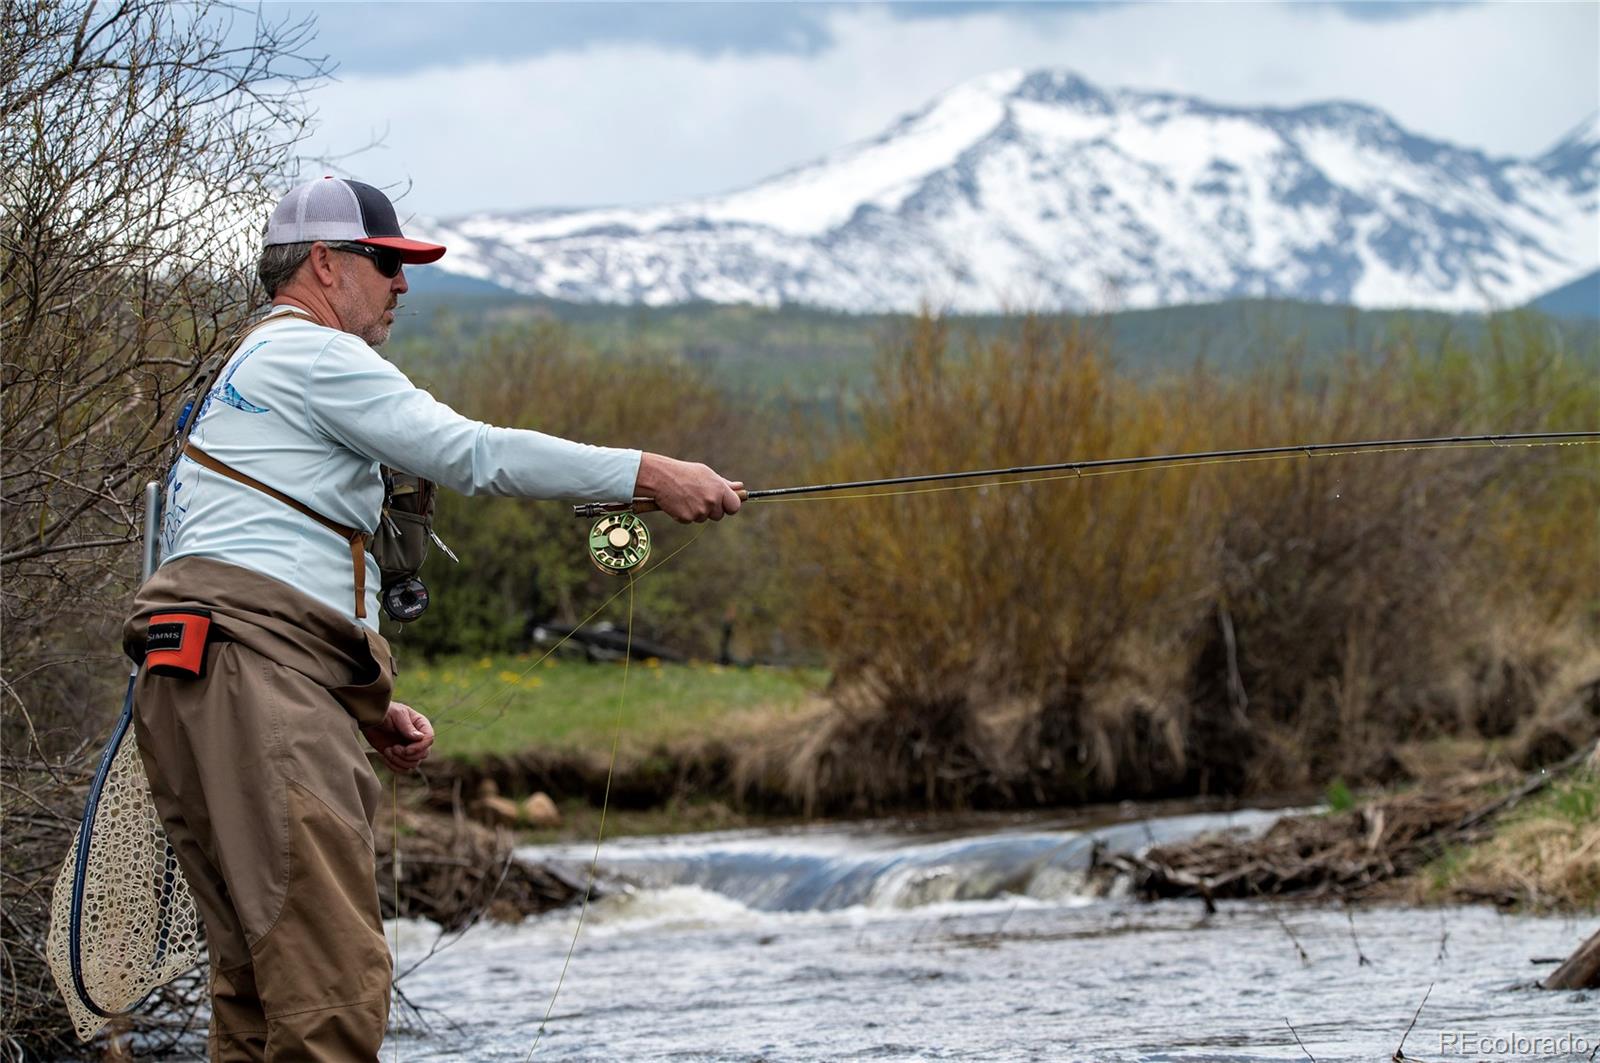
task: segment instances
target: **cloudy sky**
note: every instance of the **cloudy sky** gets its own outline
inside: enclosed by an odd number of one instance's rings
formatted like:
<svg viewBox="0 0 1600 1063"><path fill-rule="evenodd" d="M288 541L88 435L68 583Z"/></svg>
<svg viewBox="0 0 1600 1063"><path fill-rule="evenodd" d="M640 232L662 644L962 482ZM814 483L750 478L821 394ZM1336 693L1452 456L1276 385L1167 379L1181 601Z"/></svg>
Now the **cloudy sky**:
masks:
<svg viewBox="0 0 1600 1063"><path fill-rule="evenodd" d="M318 124L311 149L341 156L344 173L406 192L404 211L447 217L474 211L655 202L735 189L874 133L966 78L1006 68L1067 68L1105 86L1175 91L1233 104L1289 105L1341 97L1377 105L1414 131L1504 155L1535 155L1600 108L1600 3L1359 3L1069 4L525 3L265 3L266 18L316 18L315 48L337 64L335 79L312 93ZM383 146L347 154L377 139Z"/></svg>

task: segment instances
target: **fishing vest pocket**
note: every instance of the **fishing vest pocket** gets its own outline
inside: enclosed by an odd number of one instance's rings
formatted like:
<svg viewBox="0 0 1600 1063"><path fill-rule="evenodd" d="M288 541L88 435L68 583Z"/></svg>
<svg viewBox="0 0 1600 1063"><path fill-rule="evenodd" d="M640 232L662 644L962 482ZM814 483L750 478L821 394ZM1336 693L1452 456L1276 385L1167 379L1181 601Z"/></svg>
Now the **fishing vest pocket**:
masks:
<svg viewBox="0 0 1600 1063"><path fill-rule="evenodd" d="M377 529L370 541L369 548L380 570L380 601L386 614L397 622L408 623L418 618L428 605L428 592L417 574L429 553L430 545L435 544L453 560L458 560L433 531L432 524L437 488L432 481L384 467L385 501Z"/></svg>
<svg viewBox="0 0 1600 1063"><path fill-rule="evenodd" d="M384 588L415 576L428 556L436 489L433 483L422 478L385 470L386 498L378 528L371 538L370 549L379 567Z"/></svg>
<svg viewBox="0 0 1600 1063"><path fill-rule="evenodd" d="M208 609L192 608L155 614L149 620L145 638L145 665L147 673L173 678L199 678L203 676L212 615Z"/></svg>

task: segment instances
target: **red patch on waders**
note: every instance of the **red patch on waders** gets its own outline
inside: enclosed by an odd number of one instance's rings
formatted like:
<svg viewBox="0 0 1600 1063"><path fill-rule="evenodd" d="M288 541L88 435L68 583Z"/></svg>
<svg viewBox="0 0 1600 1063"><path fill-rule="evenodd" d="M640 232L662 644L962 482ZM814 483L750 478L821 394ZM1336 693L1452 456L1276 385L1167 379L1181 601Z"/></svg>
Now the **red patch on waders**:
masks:
<svg viewBox="0 0 1600 1063"><path fill-rule="evenodd" d="M195 609L156 614L150 618L145 643L145 665L148 673L176 678L198 678L203 674L206 648L211 621L209 610Z"/></svg>

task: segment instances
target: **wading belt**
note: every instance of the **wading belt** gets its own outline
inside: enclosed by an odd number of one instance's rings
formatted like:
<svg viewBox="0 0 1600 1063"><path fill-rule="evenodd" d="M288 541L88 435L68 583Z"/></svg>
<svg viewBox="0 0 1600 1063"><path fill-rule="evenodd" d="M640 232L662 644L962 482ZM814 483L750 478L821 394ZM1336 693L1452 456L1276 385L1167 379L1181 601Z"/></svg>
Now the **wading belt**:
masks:
<svg viewBox="0 0 1600 1063"><path fill-rule="evenodd" d="M365 619L365 556L368 533L339 523L317 512L301 502L229 466L204 452L191 442L186 441L181 452L205 468L266 494L305 515L346 540L350 546L354 575L355 599L355 617Z"/></svg>

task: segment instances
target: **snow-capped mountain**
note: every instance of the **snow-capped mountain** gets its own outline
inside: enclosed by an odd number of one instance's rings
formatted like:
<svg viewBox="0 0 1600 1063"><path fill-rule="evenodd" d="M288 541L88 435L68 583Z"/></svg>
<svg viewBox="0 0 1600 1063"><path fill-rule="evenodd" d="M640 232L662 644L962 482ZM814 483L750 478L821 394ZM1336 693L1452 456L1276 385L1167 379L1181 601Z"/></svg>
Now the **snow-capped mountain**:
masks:
<svg viewBox="0 0 1600 1063"><path fill-rule="evenodd" d="M879 135L738 192L654 207L486 214L417 226L451 248L439 267L523 292L572 300L658 305L686 301L800 303L853 310L1119 309L1250 296L1276 296L1362 305L1478 309L1514 305L1600 266L1600 114L1535 159L1496 158L1406 131L1377 108L1338 102L1283 109L1221 106L1173 94L1099 88L1066 71L1011 71L965 82Z"/></svg>

